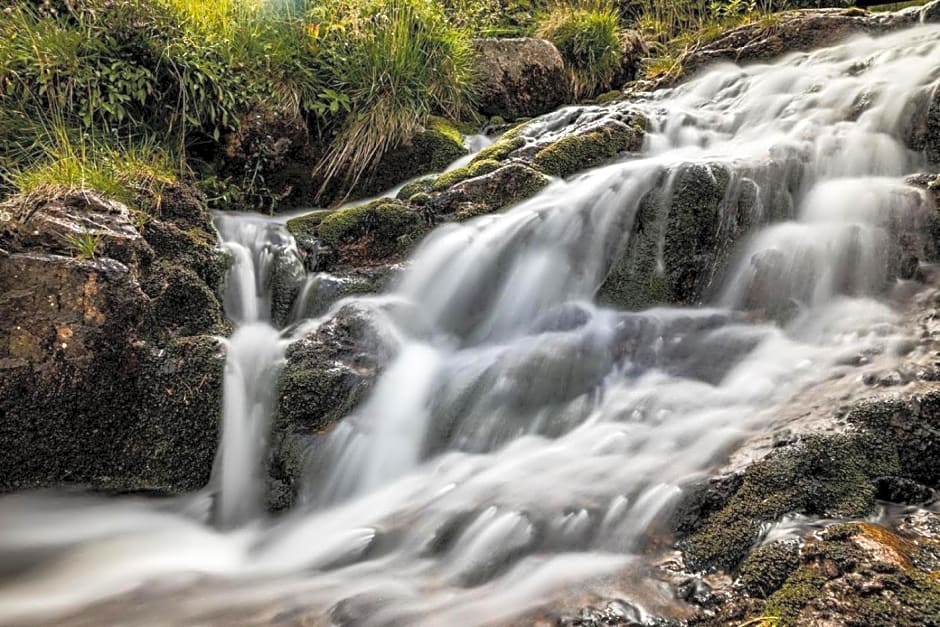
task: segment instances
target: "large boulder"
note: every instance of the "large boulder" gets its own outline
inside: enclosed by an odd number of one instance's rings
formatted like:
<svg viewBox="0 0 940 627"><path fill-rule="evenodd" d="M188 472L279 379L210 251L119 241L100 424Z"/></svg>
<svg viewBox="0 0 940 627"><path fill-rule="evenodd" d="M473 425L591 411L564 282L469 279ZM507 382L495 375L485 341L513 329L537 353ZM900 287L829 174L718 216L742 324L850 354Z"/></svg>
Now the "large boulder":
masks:
<svg viewBox="0 0 940 627"><path fill-rule="evenodd" d="M224 358L215 334L225 332L217 291L224 269L224 259L216 252L204 205L171 189L162 202L168 220L134 221L128 208L90 192L63 194L40 200L14 199L0 207L0 355L0 437L5 451L0 461L0 491L73 485L111 492L142 491L178 494L204 486L208 480L218 438Z"/></svg>
<svg viewBox="0 0 940 627"><path fill-rule="evenodd" d="M482 84L477 102L480 112L488 116L499 116L508 120L535 116L550 112L565 103L569 98L569 81L561 54L554 45L545 40L530 38L499 39L493 38L476 39L474 45L478 55Z"/></svg>

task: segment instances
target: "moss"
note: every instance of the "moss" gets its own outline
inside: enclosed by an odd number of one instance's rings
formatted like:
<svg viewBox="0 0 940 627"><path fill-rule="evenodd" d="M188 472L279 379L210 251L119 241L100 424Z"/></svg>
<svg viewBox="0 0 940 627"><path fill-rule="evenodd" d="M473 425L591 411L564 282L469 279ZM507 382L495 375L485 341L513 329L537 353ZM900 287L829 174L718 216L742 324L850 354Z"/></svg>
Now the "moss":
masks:
<svg viewBox="0 0 940 627"><path fill-rule="evenodd" d="M226 329L223 321L220 303L214 292L203 282L197 274L187 267L166 264L161 272L165 285L162 291L153 302L153 313L157 328L166 333L177 336L190 336L206 334L224 334Z"/></svg>
<svg viewBox="0 0 940 627"><path fill-rule="evenodd" d="M516 137L506 138L502 137L489 146L483 149L476 155L471 163L481 161L491 161L489 160L501 161L505 160L511 153L526 145L524 137Z"/></svg>
<svg viewBox="0 0 940 627"><path fill-rule="evenodd" d="M800 564L800 549L798 541L792 540L783 540L762 546L753 551L742 564L739 572L738 583L749 595L759 598L766 598L780 587Z"/></svg>
<svg viewBox="0 0 940 627"><path fill-rule="evenodd" d="M913 543L882 527L867 523L844 523L831 526L806 547L801 564L769 599L763 610L764 614L777 616L781 627L795 626L814 623L815 616L824 614L830 622L860 627L884 625L911 627L940 624L940 583L932 575L913 569L905 554L914 548ZM893 555L900 560L896 562L882 562L884 556Z"/></svg>
<svg viewBox="0 0 940 627"><path fill-rule="evenodd" d="M418 214L399 202L387 199L381 199L367 204L337 211L322 220L318 229L318 236L323 243L335 249L364 238L368 239L369 257L384 257L404 252L417 233L423 233L426 227Z"/></svg>
<svg viewBox="0 0 940 627"><path fill-rule="evenodd" d="M897 453L870 435L810 436L799 446L776 452L746 469L741 486L723 509L708 518L703 527L681 542L688 564L695 569L716 568L733 570L747 554L759 535L763 523L776 520L788 512L827 517L852 517L863 516L870 512L875 502L875 491L871 481L875 477L898 472Z"/></svg>
<svg viewBox="0 0 940 627"><path fill-rule="evenodd" d="M292 219L287 221L286 226L288 232L296 238L307 237L305 238L315 237L318 227L325 218L335 212L335 210L328 209L314 211Z"/></svg>
<svg viewBox="0 0 940 627"><path fill-rule="evenodd" d="M489 121L489 125L493 127L499 127L504 126L507 122L503 117L498 115L493 115Z"/></svg>
<svg viewBox="0 0 940 627"><path fill-rule="evenodd" d="M455 169L449 172L442 174L435 179L430 190L436 192L443 191L460 182L466 179L472 178L493 172L500 167L500 163L495 160L478 160L464 167Z"/></svg>
<svg viewBox="0 0 940 627"><path fill-rule="evenodd" d="M408 200L416 194L424 192L425 193L431 191L431 185L437 177L436 174L419 178L402 186L396 197L399 200Z"/></svg>
<svg viewBox="0 0 940 627"><path fill-rule="evenodd" d="M642 146L642 133L635 128L618 121L611 120L599 127L578 135L569 135L540 150L533 159L533 166L547 175L566 178L578 172L604 164L622 152L637 150Z"/></svg>
<svg viewBox="0 0 940 627"><path fill-rule="evenodd" d="M432 201L432 197L429 193L423 192L419 192L412 195L408 200L410 204L418 206L423 206L428 204Z"/></svg>
<svg viewBox="0 0 940 627"><path fill-rule="evenodd" d="M354 190L357 195L371 195L383 192L418 175L440 172L452 163L467 154L460 131L447 121L440 118L432 118L425 130L414 136L410 142L395 149L383 156L372 177Z"/></svg>
<svg viewBox="0 0 940 627"><path fill-rule="evenodd" d="M448 205L455 214L455 219L460 221L501 210L533 196L550 183L549 179L542 174L520 163L510 163L489 174L466 180L452 188L450 199L444 198L443 205Z"/></svg>

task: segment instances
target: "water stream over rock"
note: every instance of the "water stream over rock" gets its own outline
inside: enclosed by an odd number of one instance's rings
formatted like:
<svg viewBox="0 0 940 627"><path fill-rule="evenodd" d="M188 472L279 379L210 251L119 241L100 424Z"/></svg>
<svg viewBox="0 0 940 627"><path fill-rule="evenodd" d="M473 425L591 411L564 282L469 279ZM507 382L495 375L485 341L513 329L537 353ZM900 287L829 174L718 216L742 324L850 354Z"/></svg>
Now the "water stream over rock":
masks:
<svg viewBox="0 0 940 627"><path fill-rule="evenodd" d="M210 493L172 501L19 495L0 500L0 554L11 572L0 588L0 622L66 620L83 625L82 606L147 585L134 607L98 606L99 615L142 624L270 621L281 612L307 613L343 625L480 625L508 622L555 599L605 587L637 605L657 610L670 604L668 591L643 578L645 563L685 485L720 466L744 437L768 429L788 401L811 384L853 374L853 355L890 352L908 331L883 294L897 279L910 277L930 244L923 239L933 206L924 193L904 181L925 166L924 157L905 146L911 103L928 100L940 83L940 27L923 26L875 39L864 39L767 65L719 67L680 87L613 106L564 110L536 122L542 133L564 133L572 120L640 111L650 127L642 153L553 185L505 213L438 227L416 250L399 284L386 295L343 300L323 316L280 331L305 308L280 309L272 282L286 276L295 297L314 288L294 271L294 246L281 225L261 218L225 215L216 224L233 260L225 308L236 329L228 344L224 433ZM298 505L285 516L270 519L262 511L264 453L280 363L289 342L330 318L345 305L365 310L394 355L367 400L328 433L313 439ZM610 276L637 277L645 257L654 261L642 288L687 289L707 305L631 312L596 304ZM683 249L682 275L668 287L661 271L681 234L682 211L720 226L712 250ZM682 186L714 187L715 207L682 205ZM193 574L201 578L201 593L191 593Z"/></svg>

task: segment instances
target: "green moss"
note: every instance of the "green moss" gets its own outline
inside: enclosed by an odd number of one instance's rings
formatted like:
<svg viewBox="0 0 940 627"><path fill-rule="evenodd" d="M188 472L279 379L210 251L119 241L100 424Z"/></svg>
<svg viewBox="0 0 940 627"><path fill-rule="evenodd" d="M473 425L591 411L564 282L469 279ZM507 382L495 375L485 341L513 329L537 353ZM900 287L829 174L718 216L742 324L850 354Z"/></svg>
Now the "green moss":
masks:
<svg viewBox="0 0 940 627"><path fill-rule="evenodd" d="M622 152L637 150L642 146L642 134L632 127L617 121L611 120L602 126L579 135L570 135L563 138L539 151L533 159L533 166L547 175L566 178L578 172L604 164Z"/></svg>
<svg viewBox="0 0 940 627"><path fill-rule="evenodd" d="M731 570L745 557L759 534L763 523L776 520L788 512L827 517L860 517L870 512L875 502L875 491L871 481L874 477L898 473L897 453L872 436L854 434L831 436L810 436L800 446L776 452L747 469L741 486L723 509L708 518L704 526L681 543L689 565L694 569L717 568Z"/></svg>
<svg viewBox="0 0 940 627"><path fill-rule="evenodd" d="M749 595L759 598L766 598L781 586L800 564L800 550L798 541L784 540L762 546L753 551L742 564L739 572L738 583Z"/></svg>
<svg viewBox="0 0 940 627"><path fill-rule="evenodd" d="M325 218L336 211L328 208L323 210L317 210L299 217L293 218L287 221L286 225L287 231L296 238L311 238L316 236L317 229Z"/></svg>
<svg viewBox="0 0 940 627"><path fill-rule="evenodd" d="M455 169L449 172L442 174L436 178L431 187L431 190L436 192L443 191L464 180L487 174L494 171L500 167L500 163L495 160L478 160L464 167Z"/></svg>
<svg viewBox="0 0 940 627"><path fill-rule="evenodd" d="M522 201L533 196L550 183L549 179L542 174L520 163L510 163L487 175L468 180L457 189L458 208L454 219L461 221L500 210Z"/></svg>
<svg viewBox="0 0 940 627"><path fill-rule="evenodd" d="M432 196L426 192L419 192L409 197L408 202L413 205L420 206L426 205L432 200Z"/></svg>
<svg viewBox="0 0 940 627"><path fill-rule="evenodd" d="M427 125L429 130L437 133L445 137L455 143L462 145L463 141L463 135L457 125L441 117L432 116Z"/></svg>
<svg viewBox="0 0 940 627"><path fill-rule="evenodd" d="M432 184L437 177L433 175L422 177L404 185L399 191L396 197L399 200L408 200L416 194L430 192Z"/></svg>
<svg viewBox="0 0 940 627"><path fill-rule="evenodd" d="M332 248L337 249L362 238L370 238L369 255L375 257L383 257L402 252L418 231L423 232L424 226L419 215L399 202L387 199L381 199L361 206L336 211L322 220L318 229L318 235L321 241Z"/></svg>
<svg viewBox="0 0 940 627"><path fill-rule="evenodd" d="M798 620L801 611L812 601L819 596L821 589L828 579L815 568L805 566L800 568L791 576L787 580L784 586L769 599L764 609L764 615L778 617L780 627L800 624Z"/></svg>
<svg viewBox="0 0 940 627"><path fill-rule="evenodd" d="M518 135L510 137L504 135L491 145L481 150L474 158L471 163L483 161L503 161L513 152L525 146L526 142L524 138Z"/></svg>

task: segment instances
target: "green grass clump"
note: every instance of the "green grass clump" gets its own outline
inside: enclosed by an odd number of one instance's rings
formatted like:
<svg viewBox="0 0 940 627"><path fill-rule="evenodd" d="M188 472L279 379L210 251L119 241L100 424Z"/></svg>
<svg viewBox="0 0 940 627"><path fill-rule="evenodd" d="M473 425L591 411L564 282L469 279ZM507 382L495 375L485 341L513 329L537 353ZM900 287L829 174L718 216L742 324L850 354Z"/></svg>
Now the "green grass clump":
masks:
<svg viewBox="0 0 940 627"><path fill-rule="evenodd" d="M433 3L416 0L367 0L363 2L348 0L325 0L309 14L312 22L327 25L320 30L316 43L323 66L332 78L331 87L347 95L352 113L345 120L317 170L325 178L324 188L337 178L345 179L352 186L375 167L384 153L409 139L437 113L456 119L469 109L475 81L474 55L468 32L453 25L442 10Z"/></svg>
<svg viewBox="0 0 940 627"><path fill-rule="evenodd" d="M560 50L569 72L573 94L577 98L592 97L609 88L612 81L621 68L622 54L619 36L620 25L617 12L609 2L595 0L574 5L558 4L545 14L538 24L537 35L550 41Z"/></svg>

